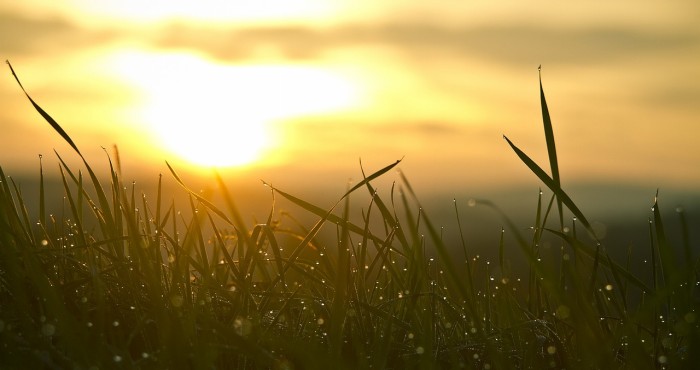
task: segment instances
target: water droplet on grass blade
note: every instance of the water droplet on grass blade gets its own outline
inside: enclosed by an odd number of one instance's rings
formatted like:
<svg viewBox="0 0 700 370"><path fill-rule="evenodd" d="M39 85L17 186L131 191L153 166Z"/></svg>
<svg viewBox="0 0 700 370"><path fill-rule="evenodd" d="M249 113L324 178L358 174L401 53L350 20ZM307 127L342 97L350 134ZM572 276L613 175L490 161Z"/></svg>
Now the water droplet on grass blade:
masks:
<svg viewBox="0 0 700 370"><path fill-rule="evenodd" d="M56 331L56 328L53 324L47 323L43 325L41 331L43 335L49 337L54 335Z"/></svg>
<svg viewBox="0 0 700 370"><path fill-rule="evenodd" d="M694 312L689 312L684 316L684 320L688 323L691 324L695 322L696 320L696 316Z"/></svg>

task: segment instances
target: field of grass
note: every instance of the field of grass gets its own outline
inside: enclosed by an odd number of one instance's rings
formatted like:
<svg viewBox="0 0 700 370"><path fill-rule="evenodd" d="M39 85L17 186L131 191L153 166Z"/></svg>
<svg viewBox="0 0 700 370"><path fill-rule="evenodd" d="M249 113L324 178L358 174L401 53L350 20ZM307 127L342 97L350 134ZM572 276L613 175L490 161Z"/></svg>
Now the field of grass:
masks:
<svg viewBox="0 0 700 370"><path fill-rule="evenodd" d="M543 118L551 176L505 137L518 158L542 181L551 197L540 192L530 229L516 224L502 211L503 232L512 235L520 254L505 253L506 238L501 237L499 259L493 263L474 256L461 232L458 245L446 244L441 227L431 221L405 178L395 189L374 189L373 181L393 169L399 162L365 175L330 209L322 208L270 185L271 193L298 206L299 212L312 214L318 221L307 225L270 205L270 213L264 223L248 225L222 179L218 184L224 202L215 204L189 188L171 167L171 175L189 193L189 204L181 210L159 186L154 200L140 195L134 187L125 185L115 164L107 174L96 174L66 132L28 96L35 109L72 146L85 168L69 168L59 155L65 205L60 214L47 210L43 173L39 168L40 194L25 194L0 168L0 368L15 369L431 369L438 368L511 369L623 369L690 368L700 363L700 305L698 256L694 256L684 212L679 212L681 230L665 229L657 202L650 213L647 245L634 247L649 253L615 261L574 202L561 187L552 125L540 84ZM454 203L454 217L461 226L460 207L498 208L488 201L472 200L465 204ZM558 253L541 253L539 246L544 237L555 237ZM646 260L644 273L632 273L631 264L640 257ZM38 212L29 212L28 197L38 204ZM357 205L357 194L363 192L370 201Z"/></svg>

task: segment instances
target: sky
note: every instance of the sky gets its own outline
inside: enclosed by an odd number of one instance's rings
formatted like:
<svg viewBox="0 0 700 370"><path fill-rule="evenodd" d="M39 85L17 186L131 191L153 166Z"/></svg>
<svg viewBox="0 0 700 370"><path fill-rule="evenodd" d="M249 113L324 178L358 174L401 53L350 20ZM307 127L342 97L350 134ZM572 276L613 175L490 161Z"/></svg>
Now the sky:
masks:
<svg viewBox="0 0 700 370"><path fill-rule="evenodd" d="M399 166L420 193L479 192L540 184L502 139L504 134L544 168L548 168L539 97L538 65L552 118L563 185L601 184L696 191L700 188L700 38L700 1L592 1L573 4L553 1L310 1L70 1L0 1L0 56L10 61L30 96L63 126L92 163L104 163L116 144L124 171L136 178L167 173L166 161L193 176L206 176L213 166L243 182L259 183L260 178L282 187L333 186L341 194L349 179L361 179L360 158L366 171L376 170L403 158ZM39 153L45 164L54 162L54 150L69 161L76 159L69 146L40 118L6 68L0 75L0 164L7 174L37 173Z"/></svg>

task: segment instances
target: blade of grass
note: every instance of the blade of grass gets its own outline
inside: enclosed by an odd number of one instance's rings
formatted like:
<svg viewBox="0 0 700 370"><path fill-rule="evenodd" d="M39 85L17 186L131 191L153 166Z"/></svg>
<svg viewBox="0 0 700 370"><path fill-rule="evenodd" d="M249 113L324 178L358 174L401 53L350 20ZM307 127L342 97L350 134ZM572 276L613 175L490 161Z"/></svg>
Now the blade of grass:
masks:
<svg viewBox="0 0 700 370"><path fill-rule="evenodd" d="M464 254L465 264L467 272L466 277L470 293L469 298L473 301L475 298L475 291L473 279L474 275L473 275L469 256L465 237L463 232L462 223L460 219L459 211L457 205L456 199L453 199L453 203L455 211L456 219L458 226L460 240Z"/></svg>
<svg viewBox="0 0 700 370"><path fill-rule="evenodd" d="M338 256L336 280L334 283L335 291L331 302L330 313L329 344L331 354L340 358L342 346L343 334L343 330L346 321L347 301L347 295L348 281L350 274L350 262L349 249L350 240L349 231L347 226L349 217L350 203L350 198L346 196L343 212L340 235L338 242Z"/></svg>
<svg viewBox="0 0 700 370"><path fill-rule="evenodd" d="M393 164L388 166L366 178L352 188L341 197L330 210L327 211L320 207L314 205L294 196L279 189L266 182L263 181L263 183L277 193L306 210L311 212L321 217L324 222L327 220L339 226L343 221L341 217L332 214L333 210L338 206L340 202L352 192L363 186L395 166L400 162L398 161ZM348 221L347 225L348 229L354 233L361 235L364 233L364 229ZM381 243L382 239L370 233L369 238L376 242Z"/></svg>
<svg viewBox="0 0 700 370"><path fill-rule="evenodd" d="M46 209L45 192L44 175L43 170L42 155L39 155L40 173L40 178L39 187L40 185L39 194L39 220L43 228L47 227L46 226Z"/></svg>
<svg viewBox="0 0 700 370"><path fill-rule="evenodd" d="M540 96L544 130L552 177L554 183L559 189L561 186L556 149L552 125L550 116L545 96L542 85L541 72L541 65L538 69L539 78ZM557 204L559 213L560 229L564 226L563 220L562 201L557 194Z"/></svg>
<svg viewBox="0 0 700 370"><path fill-rule="evenodd" d="M236 224L229 219L226 214L213 204L189 188L185 184L178 175L169 163L166 160L166 164L168 168L178 184L182 187L197 200L204 205L230 225L236 227Z"/></svg>
<svg viewBox="0 0 700 370"><path fill-rule="evenodd" d="M614 269L621 276L641 290L645 292L650 292L657 289L651 289L639 278L618 264L608 259L600 259L598 262L602 265L610 269ZM544 229L549 232L563 239L577 251L580 251L592 258L597 259L598 248L602 245L597 245L595 249L584 244L580 241L567 234L551 229Z"/></svg>
<svg viewBox="0 0 700 370"><path fill-rule="evenodd" d="M547 187L554 192L557 196L569 209L583 224L590 233L595 237L595 233L587 219L571 199L555 181L548 175L528 156L516 146L504 135L504 138L522 161Z"/></svg>
<svg viewBox="0 0 700 370"><path fill-rule="evenodd" d="M12 66L8 59L6 63L9 67L13 76L20 87L33 106L40 114L69 145L82 157L82 155L74 142L58 123L46 112L32 99L26 91L19 79Z"/></svg>
<svg viewBox="0 0 700 370"><path fill-rule="evenodd" d="M107 211L110 207L102 187L96 175L83 156L74 142L62 127L43 109L31 98L22 85L10 62L6 60L7 63L16 81L33 106L40 114L52 127L76 152L81 158L91 178L92 183L95 188L102 209ZM113 221L110 214L106 213L104 216L108 226L112 227Z"/></svg>

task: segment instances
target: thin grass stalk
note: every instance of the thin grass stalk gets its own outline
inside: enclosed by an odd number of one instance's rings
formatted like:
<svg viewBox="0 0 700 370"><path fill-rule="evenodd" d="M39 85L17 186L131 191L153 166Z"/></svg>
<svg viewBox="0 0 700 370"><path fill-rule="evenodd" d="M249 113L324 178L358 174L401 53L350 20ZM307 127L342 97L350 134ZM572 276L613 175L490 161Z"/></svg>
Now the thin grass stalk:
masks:
<svg viewBox="0 0 700 370"><path fill-rule="evenodd" d="M338 241L338 252L337 273L335 277L335 289L330 309L329 348L331 355L335 357L340 358L343 340L343 329L345 325L347 306L347 296L348 280L350 276L350 261L349 250L350 238L349 231L347 226L349 217L350 206L349 197L346 196L343 213L343 223L340 224L340 237Z"/></svg>
<svg viewBox="0 0 700 370"><path fill-rule="evenodd" d="M12 184L15 195L18 201L16 206L18 213L21 217L21 222L24 226L25 232L29 239L32 245L39 245L34 234L32 225L33 225L29 218L29 214L26 206L22 199L23 197L21 191L14 180L15 179L10 178L10 183Z"/></svg>
<svg viewBox="0 0 700 370"><path fill-rule="evenodd" d="M469 289L469 295L468 299L474 301L476 296L473 279L473 274L468 251L467 249L466 240L464 235L457 205L456 199L453 199L453 201L458 229L460 237L460 240L464 255L466 269L467 271L466 278Z"/></svg>
<svg viewBox="0 0 700 370"><path fill-rule="evenodd" d="M691 288L694 284L693 270L694 266L693 259L693 254L689 232L688 224L685 210L679 206L676 210L679 218L680 226L681 241L683 248L683 253L685 276L686 282ZM690 294L693 289L689 289Z"/></svg>
<svg viewBox="0 0 700 370"><path fill-rule="evenodd" d="M539 245L548 213L547 211L544 216L544 222L542 219L542 190L540 189L538 193L534 231L531 247L533 255L539 258ZM532 260L528 264L528 292L529 292L527 301L528 307L528 311L531 312L539 310L540 294L539 282L535 273L535 269L533 267ZM539 318L539 313L536 314ZM550 199L553 200L554 196ZM552 204L550 200L550 206Z"/></svg>
<svg viewBox="0 0 700 370"><path fill-rule="evenodd" d="M552 125L551 120L542 85L541 72L541 65L538 69L540 92L540 96L544 130L548 155L552 174L552 179L557 188L561 188L561 183L559 175L558 161ZM558 209L560 230L564 228L563 218L562 201L557 194L557 203Z"/></svg>

